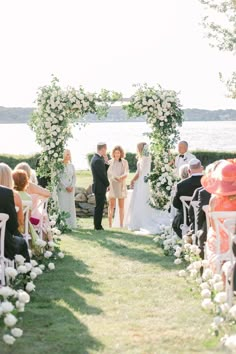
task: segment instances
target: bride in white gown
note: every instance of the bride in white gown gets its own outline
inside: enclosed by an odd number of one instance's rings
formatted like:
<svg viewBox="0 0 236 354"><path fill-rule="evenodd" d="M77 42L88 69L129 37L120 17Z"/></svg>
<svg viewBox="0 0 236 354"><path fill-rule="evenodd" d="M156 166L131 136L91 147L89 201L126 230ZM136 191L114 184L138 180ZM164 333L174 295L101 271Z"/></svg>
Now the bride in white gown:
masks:
<svg viewBox="0 0 236 354"><path fill-rule="evenodd" d="M131 186L134 187L126 217L126 224L130 230L139 232L145 234L156 234L160 232L160 226L164 224L165 225L170 225L170 217L168 211L163 211L157 210L153 208L149 205L150 193L150 187L147 178L150 173L151 169L151 157L149 151L148 145L145 143L138 143L137 148L138 154L137 171L134 177L131 182Z"/></svg>

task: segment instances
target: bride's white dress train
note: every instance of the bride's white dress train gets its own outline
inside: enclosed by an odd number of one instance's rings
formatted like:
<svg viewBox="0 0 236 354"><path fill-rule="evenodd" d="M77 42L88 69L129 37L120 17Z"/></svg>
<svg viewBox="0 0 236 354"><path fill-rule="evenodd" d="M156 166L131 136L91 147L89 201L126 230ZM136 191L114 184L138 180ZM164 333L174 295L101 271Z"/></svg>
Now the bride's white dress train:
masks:
<svg viewBox="0 0 236 354"><path fill-rule="evenodd" d="M125 220L124 225L130 230L135 231L142 234L155 234L160 233L160 226L164 224L165 226L170 225L171 222L169 213L165 211L156 210L149 205L150 193L150 188L149 183L145 182L145 177L147 177L150 172L151 168L151 157L147 156L142 156L139 160L137 164L137 168L139 176L135 183L133 191L129 191L129 193L125 203ZM116 213L114 222L114 226L116 226L118 217L118 208L116 208L117 212Z"/></svg>

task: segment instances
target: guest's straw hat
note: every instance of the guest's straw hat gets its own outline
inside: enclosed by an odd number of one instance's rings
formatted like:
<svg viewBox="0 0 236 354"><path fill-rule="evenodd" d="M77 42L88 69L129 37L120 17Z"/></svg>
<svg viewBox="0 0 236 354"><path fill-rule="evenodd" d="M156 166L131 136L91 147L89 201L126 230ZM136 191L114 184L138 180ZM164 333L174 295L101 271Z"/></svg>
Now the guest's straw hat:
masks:
<svg viewBox="0 0 236 354"><path fill-rule="evenodd" d="M214 168L211 168L209 172L204 176L203 176L201 181L202 185L209 193L214 194L226 196L236 195L236 159L232 159L230 160L223 160L216 162Z"/></svg>

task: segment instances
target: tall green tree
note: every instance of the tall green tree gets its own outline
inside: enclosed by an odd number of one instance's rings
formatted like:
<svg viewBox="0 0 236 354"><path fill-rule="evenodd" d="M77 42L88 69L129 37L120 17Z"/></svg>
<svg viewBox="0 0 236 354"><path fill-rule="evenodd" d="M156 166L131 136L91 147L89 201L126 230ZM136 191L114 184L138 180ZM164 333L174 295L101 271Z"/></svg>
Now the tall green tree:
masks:
<svg viewBox="0 0 236 354"><path fill-rule="evenodd" d="M217 48L222 51L226 51L231 52L234 56L236 53L236 0L199 0L205 7L207 15L203 18L203 25L206 30L207 35L210 41L210 45ZM227 87L232 98L236 98L236 70L232 75L231 79L226 82Z"/></svg>

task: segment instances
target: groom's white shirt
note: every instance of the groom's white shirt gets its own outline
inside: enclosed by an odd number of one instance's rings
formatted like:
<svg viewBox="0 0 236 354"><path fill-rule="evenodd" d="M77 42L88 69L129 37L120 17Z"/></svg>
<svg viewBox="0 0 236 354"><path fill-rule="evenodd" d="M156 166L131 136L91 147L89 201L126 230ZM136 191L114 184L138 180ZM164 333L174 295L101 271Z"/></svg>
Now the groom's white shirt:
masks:
<svg viewBox="0 0 236 354"><path fill-rule="evenodd" d="M186 152L183 157L181 156L180 158L180 155L176 156L175 161L175 165L176 173L178 176L179 178L179 171L180 167L184 165L189 163L191 159L196 158L194 155L188 152Z"/></svg>

